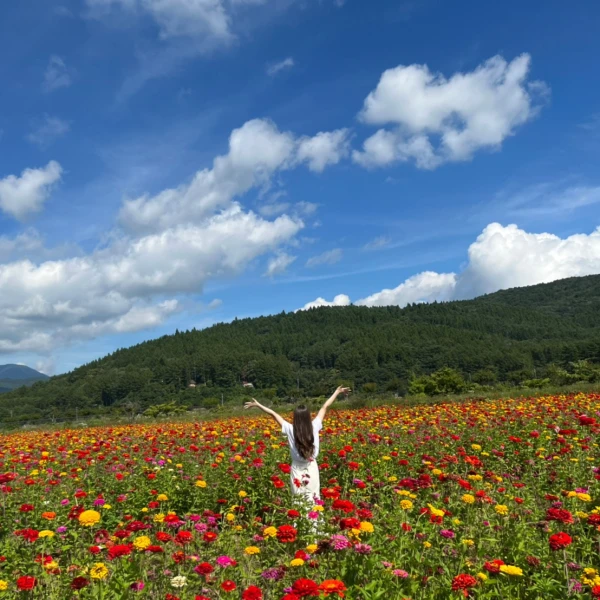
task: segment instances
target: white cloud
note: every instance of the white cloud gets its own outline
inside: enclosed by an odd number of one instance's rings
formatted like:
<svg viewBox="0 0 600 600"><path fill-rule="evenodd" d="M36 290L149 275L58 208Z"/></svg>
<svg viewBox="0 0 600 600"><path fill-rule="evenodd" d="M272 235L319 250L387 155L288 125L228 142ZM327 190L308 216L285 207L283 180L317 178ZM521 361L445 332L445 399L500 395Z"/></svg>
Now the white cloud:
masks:
<svg viewBox="0 0 600 600"><path fill-rule="evenodd" d="M308 310L312 308L326 307L337 306L347 306L351 304L350 298L347 295L341 294L334 297L333 301L330 302L321 297L317 298L315 301L305 304L300 310Z"/></svg>
<svg viewBox="0 0 600 600"><path fill-rule="evenodd" d="M341 260L343 256L343 252L341 248L337 248L325 252L319 255L312 257L306 261L306 267L314 267L326 264L331 265L335 264Z"/></svg>
<svg viewBox="0 0 600 600"><path fill-rule="evenodd" d="M368 251L375 250L383 249L391 244L391 238L387 236L378 236L363 246L363 249Z"/></svg>
<svg viewBox="0 0 600 600"><path fill-rule="evenodd" d="M600 274L600 227L590 234L578 234L563 238L547 233L529 233L513 225L504 226L494 222L485 228L468 250L468 264L460 274L448 273L422 272L409 278L394 289L386 289L359 300L355 304L370 306L398 305L403 306L409 303L466 299L504 289L545 283L569 277ZM304 307L337 305L320 298Z"/></svg>
<svg viewBox="0 0 600 600"><path fill-rule="evenodd" d="M233 38L230 28L230 18L224 0L86 0L87 5L97 14L111 9L114 4L126 11L145 14L152 18L158 27L161 38L208 36L223 41L228 41Z"/></svg>
<svg viewBox="0 0 600 600"><path fill-rule="evenodd" d="M385 289L358 301L356 305L373 306L382 306L393 305L404 306L411 303L415 303L447 300L451 299L456 283L456 275L452 273L448 274L440 274L433 272L424 272L411 277L394 289Z"/></svg>
<svg viewBox="0 0 600 600"><path fill-rule="evenodd" d="M316 160L320 169L335 162L335 149L331 146L329 155L322 154L309 156L306 152L298 159L299 153L308 138L297 141L292 133L280 131L272 121L264 119L253 119L231 132L228 153L215 158L212 167L197 172L190 183L166 190L154 196L145 195L138 198L126 200L119 216L119 221L127 230L138 233L157 231L181 222L195 222L218 208L228 205L233 199L258 186L268 187L272 176L278 171L290 168L304 161L309 161L309 168ZM290 208L288 203L276 202L277 195L258 209L264 216L272 216ZM295 210L300 214L308 214L315 211L312 203L298 203ZM327 133L317 134L327 137ZM339 139L335 131L334 138Z"/></svg>
<svg viewBox="0 0 600 600"><path fill-rule="evenodd" d="M9 175L0 180L0 209L9 214L18 220L22 220L29 215L40 211L51 192L52 188L61 178L62 168L58 162L50 161L44 168L32 169L25 169L20 176Z"/></svg>
<svg viewBox="0 0 600 600"><path fill-rule="evenodd" d="M67 67L63 59L53 54L50 59L44 74L44 79L42 87L47 94L63 87L69 87L72 82L72 76L71 72Z"/></svg>
<svg viewBox="0 0 600 600"><path fill-rule="evenodd" d="M207 280L239 274L251 261L266 253L272 252L295 236L303 224L284 215L273 221L267 221L233 203L229 208L208 217L201 223L177 226L136 239L124 238L116 239L110 246L81 257L43 262L37 265L27 259L0 265L0 351L27 350L41 352L76 339L91 338L100 335L138 330L157 325L181 307L175 296L188 293L201 293Z"/></svg>
<svg viewBox="0 0 600 600"><path fill-rule="evenodd" d="M432 73L426 65L399 66L384 72L375 90L370 93L359 116L364 123L375 125L389 125L393 129L381 129L365 141L362 152L354 151L353 158L357 163L371 167L388 165L393 162L414 160L419 168L432 169L445 162L470 160L476 151L483 149L497 150L506 138L514 134L517 128L537 114L548 92L547 86L539 81L528 82L531 56L524 54L507 63L500 55L493 57L471 72L454 74L449 80L440 74Z"/></svg>
<svg viewBox="0 0 600 600"><path fill-rule="evenodd" d="M248 122L231 133L228 154L215 157L212 168L198 171L189 184L166 190L155 196L144 196L126 201L119 215L120 222L127 229L138 232L145 232L161 230L176 224L186 222L195 222L215 210L228 204L236 197L246 192L255 186L268 183L271 176L277 169L284 168L289 164L294 152L294 139L291 133L281 133L271 121L257 119Z"/></svg>
<svg viewBox="0 0 600 600"><path fill-rule="evenodd" d="M285 70L289 70L295 66L295 62L292 57L288 57L285 59L267 66L266 71L268 75L272 77L276 75Z"/></svg>
<svg viewBox="0 0 600 600"><path fill-rule="evenodd" d="M45 148L58 138L66 134L70 129L70 124L65 120L45 114L42 121L35 126L34 130L27 135L27 140L43 148Z"/></svg>
<svg viewBox="0 0 600 600"><path fill-rule="evenodd" d="M284 273L287 269L296 259L296 257L287 254L283 252L281 252L269 260L265 276L272 277Z"/></svg>
<svg viewBox="0 0 600 600"><path fill-rule="evenodd" d="M321 173L328 166L337 164L350 153L349 129L340 129L329 132L320 132L312 137L303 137L298 141L297 160L300 162L307 162L310 170Z"/></svg>

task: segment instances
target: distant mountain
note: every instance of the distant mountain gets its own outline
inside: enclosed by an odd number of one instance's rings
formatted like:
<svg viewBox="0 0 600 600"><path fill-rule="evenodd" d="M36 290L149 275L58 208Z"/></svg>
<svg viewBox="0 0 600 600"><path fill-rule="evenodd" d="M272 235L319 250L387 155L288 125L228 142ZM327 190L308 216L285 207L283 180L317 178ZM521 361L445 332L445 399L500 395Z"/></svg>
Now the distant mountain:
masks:
<svg viewBox="0 0 600 600"><path fill-rule="evenodd" d="M49 377L31 368L24 365L10 364L6 365L0 365L0 393L8 392L23 386L29 386L38 381L46 381Z"/></svg>
<svg viewBox="0 0 600 600"><path fill-rule="evenodd" d="M317 309L234 321L205 329L179 332L118 351L70 372L0 396L0 423L28 419L49 419L57 416L95 414L107 411L142 411L150 406L176 401L185 406L211 407L225 400L242 403L250 383L258 394L282 398L324 395L341 382L349 382L354 389L366 387L382 392L405 394L411 379L447 366L459 370L468 381L511 385L552 375L578 361L600 362L600 274L498 292L470 300L438 303L380 307L349 306Z"/></svg>

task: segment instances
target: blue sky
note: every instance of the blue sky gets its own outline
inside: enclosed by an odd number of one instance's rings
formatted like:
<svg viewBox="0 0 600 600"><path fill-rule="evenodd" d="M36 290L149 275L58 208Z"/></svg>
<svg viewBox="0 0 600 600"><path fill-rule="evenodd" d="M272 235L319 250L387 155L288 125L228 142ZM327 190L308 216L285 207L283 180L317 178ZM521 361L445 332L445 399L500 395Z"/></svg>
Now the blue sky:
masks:
<svg viewBox="0 0 600 600"><path fill-rule="evenodd" d="M0 7L0 231L0 363L20 362L58 374L119 348L171 332L228 320L328 304L380 305L471 297L499 289L600 272L600 80L598 76L600 5L596 2L501 3L381 0L85 0L51 2L25 0Z"/></svg>

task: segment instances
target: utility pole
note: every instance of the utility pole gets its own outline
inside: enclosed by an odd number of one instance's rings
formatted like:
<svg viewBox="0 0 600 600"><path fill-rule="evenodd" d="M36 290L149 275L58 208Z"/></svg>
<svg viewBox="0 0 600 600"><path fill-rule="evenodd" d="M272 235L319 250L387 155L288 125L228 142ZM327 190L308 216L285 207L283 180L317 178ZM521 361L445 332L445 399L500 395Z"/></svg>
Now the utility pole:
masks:
<svg viewBox="0 0 600 600"><path fill-rule="evenodd" d="M221 406L225 405L224 404L224 395L222 392L221 397Z"/></svg>

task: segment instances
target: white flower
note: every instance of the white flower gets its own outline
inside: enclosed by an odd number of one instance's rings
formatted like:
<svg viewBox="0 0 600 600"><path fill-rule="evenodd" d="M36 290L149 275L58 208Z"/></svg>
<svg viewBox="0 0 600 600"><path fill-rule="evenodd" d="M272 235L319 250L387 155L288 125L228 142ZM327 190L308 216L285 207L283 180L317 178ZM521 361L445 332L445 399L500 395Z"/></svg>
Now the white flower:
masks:
<svg viewBox="0 0 600 600"><path fill-rule="evenodd" d="M173 588L182 588L186 586L187 584L187 578L184 576L176 576L171 579L171 584Z"/></svg>

